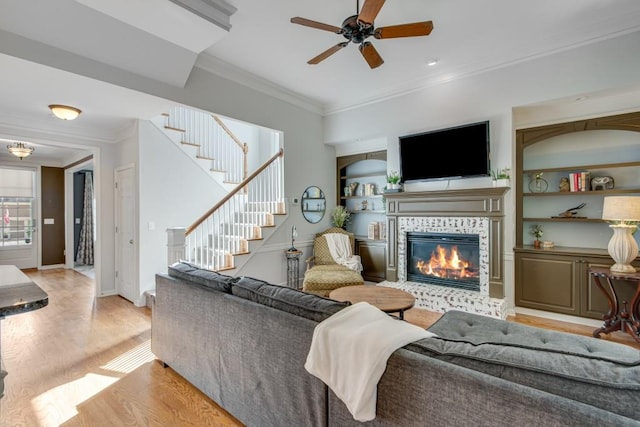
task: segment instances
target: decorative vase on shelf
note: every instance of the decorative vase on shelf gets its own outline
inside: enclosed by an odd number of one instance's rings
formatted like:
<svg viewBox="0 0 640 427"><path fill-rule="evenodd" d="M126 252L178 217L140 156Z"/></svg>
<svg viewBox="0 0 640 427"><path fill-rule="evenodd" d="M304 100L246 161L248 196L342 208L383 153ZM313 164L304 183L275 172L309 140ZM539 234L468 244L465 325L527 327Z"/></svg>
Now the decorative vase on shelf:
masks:
<svg viewBox="0 0 640 427"><path fill-rule="evenodd" d="M496 187L508 187L509 185L509 179L495 179L497 180L493 180L493 186Z"/></svg>
<svg viewBox="0 0 640 427"><path fill-rule="evenodd" d="M533 241L533 244L534 248L539 249L541 247L541 243L539 239L538 241L537 239Z"/></svg>
<svg viewBox="0 0 640 427"><path fill-rule="evenodd" d="M546 180L541 177L542 173L539 173L535 175L534 179L530 180L529 184L529 188L530 192L535 193L539 193L546 192L548 188L548 184Z"/></svg>

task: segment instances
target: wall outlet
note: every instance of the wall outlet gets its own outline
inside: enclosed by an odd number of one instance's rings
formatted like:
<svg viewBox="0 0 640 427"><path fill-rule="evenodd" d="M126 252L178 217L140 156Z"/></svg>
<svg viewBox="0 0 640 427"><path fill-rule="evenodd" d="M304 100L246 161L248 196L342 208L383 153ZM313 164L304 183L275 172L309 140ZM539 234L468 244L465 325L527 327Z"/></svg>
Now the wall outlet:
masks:
<svg viewBox="0 0 640 427"><path fill-rule="evenodd" d="M299 203L299 198L297 197L293 197L291 200L291 204L294 205L298 205Z"/></svg>

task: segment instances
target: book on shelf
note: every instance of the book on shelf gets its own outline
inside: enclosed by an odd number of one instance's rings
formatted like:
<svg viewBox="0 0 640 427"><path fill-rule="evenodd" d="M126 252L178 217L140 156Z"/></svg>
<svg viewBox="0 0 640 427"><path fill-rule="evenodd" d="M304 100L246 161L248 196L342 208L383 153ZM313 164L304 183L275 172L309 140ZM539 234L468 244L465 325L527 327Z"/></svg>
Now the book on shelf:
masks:
<svg viewBox="0 0 640 427"><path fill-rule="evenodd" d="M371 222L368 227L368 239L377 240L379 239L379 223L377 222Z"/></svg>
<svg viewBox="0 0 640 427"><path fill-rule="evenodd" d="M385 222L380 221L374 222L369 223L368 228L368 239L375 240L382 240L386 239L386 226Z"/></svg>
<svg viewBox="0 0 640 427"><path fill-rule="evenodd" d="M590 172L586 171L579 172L575 172L569 173L570 192L584 192L590 190Z"/></svg>
<svg viewBox="0 0 640 427"><path fill-rule="evenodd" d="M380 222L378 222L379 230L379 238L382 240L386 240L387 236L386 226L386 222L382 221Z"/></svg>

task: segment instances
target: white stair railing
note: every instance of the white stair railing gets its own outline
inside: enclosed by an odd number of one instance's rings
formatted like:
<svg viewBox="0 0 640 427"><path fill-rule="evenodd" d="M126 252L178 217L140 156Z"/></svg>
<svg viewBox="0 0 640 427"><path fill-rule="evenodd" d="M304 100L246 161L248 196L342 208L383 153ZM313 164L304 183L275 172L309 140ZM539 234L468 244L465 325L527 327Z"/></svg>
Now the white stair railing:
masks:
<svg viewBox="0 0 640 427"><path fill-rule="evenodd" d="M283 150L281 150L243 181L220 201L185 230L184 260L210 270L218 271L234 268L233 255L248 253L248 241L262 238L262 226L274 226L274 214L285 214L283 175Z"/></svg>
<svg viewBox="0 0 640 427"><path fill-rule="evenodd" d="M198 158L211 160L211 170L225 172L226 176L225 181L232 183L239 183L246 178L248 165L247 157L248 149L247 144L240 141L218 116L184 107L172 107L166 115L165 128L183 131L182 142L198 147Z"/></svg>

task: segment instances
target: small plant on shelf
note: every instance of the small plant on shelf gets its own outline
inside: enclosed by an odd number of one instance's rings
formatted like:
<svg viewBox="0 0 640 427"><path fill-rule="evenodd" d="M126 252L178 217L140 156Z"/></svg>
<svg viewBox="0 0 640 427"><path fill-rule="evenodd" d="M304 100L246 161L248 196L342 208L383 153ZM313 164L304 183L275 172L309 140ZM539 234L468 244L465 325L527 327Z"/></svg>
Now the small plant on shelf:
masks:
<svg viewBox="0 0 640 427"><path fill-rule="evenodd" d="M508 180L510 179L510 168L503 168L501 169L491 170L491 176L494 181L499 180L505 179Z"/></svg>
<svg viewBox="0 0 640 427"><path fill-rule="evenodd" d="M401 178L398 172L396 171L391 171L387 176L387 183L393 184L397 184L400 182Z"/></svg>
<svg viewBox="0 0 640 427"><path fill-rule="evenodd" d="M387 184L386 188L389 189L399 189L400 185L401 177L398 172L394 170L390 172L387 176L386 181L387 179Z"/></svg>
<svg viewBox="0 0 640 427"><path fill-rule="evenodd" d="M335 207L331 215L331 219L334 226L341 228L345 228L351 219L351 212L343 206L340 205Z"/></svg>
<svg viewBox="0 0 640 427"><path fill-rule="evenodd" d="M540 246L540 240L539 240L543 235L544 233L542 228L539 224L531 225L531 229L530 233L535 237L534 243L534 247L539 248Z"/></svg>

